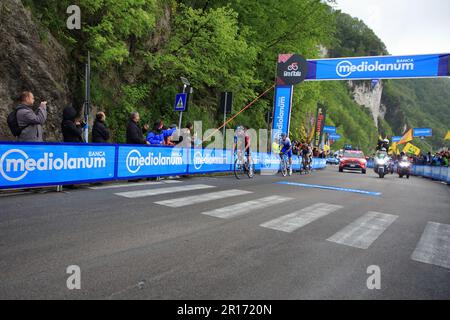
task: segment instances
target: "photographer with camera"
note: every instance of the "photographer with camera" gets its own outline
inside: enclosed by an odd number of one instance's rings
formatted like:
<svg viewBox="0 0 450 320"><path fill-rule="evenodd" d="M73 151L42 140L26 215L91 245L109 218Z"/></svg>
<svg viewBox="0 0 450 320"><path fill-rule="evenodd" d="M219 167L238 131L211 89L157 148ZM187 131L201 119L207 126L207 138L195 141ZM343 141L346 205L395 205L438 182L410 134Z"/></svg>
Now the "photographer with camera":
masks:
<svg viewBox="0 0 450 320"><path fill-rule="evenodd" d="M33 93L29 91L23 91L19 97L19 104L8 118L8 124L12 130L13 134L17 137L19 141L26 142L43 142L43 126L47 119L47 102L45 101L41 102L39 107L35 112L33 109L33 105L35 101Z"/></svg>
<svg viewBox="0 0 450 320"><path fill-rule="evenodd" d="M86 124L84 122L75 120L77 116L77 112L74 107L70 105L63 110L63 120L61 124L63 139L64 142L79 143L83 143L83 128Z"/></svg>

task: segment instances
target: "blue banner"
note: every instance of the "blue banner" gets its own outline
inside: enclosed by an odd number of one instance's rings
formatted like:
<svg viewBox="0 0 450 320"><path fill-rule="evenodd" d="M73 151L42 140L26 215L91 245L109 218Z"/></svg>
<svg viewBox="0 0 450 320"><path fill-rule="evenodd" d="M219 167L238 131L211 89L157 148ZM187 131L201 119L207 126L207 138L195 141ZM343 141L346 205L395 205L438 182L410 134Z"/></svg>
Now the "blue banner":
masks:
<svg viewBox="0 0 450 320"><path fill-rule="evenodd" d="M393 56L383 56L352 58L324 59L316 60L308 60L308 75L306 80L321 80L376 79L411 78L438 77L448 77L450 74L449 66L450 54L433 54L431 55Z"/></svg>
<svg viewBox="0 0 450 320"><path fill-rule="evenodd" d="M293 86L277 86L275 90L275 101L273 121L272 130L272 142L278 143L280 138L281 133L289 134L289 127L291 108L293 90Z"/></svg>
<svg viewBox="0 0 450 320"><path fill-rule="evenodd" d="M324 133L335 134L336 132L336 127L334 126L324 126L323 131Z"/></svg>
<svg viewBox="0 0 450 320"><path fill-rule="evenodd" d="M118 149L117 170L117 178L143 177L152 176L161 176L170 175L187 174L188 156L188 149L167 147L123 146L119 145Z"/></svg>
<svg viewBox="0 0 450 320"><path fill-rule="evenodd" d="M228 171L232 170L234 163L234 158L231 151L227 150L209 149L205 149L195 148L190 150L190 158L188 172L190 174L195 174Z"/></svg>
<svg viewBox="0 0 450 320"><path fill-rule="evenodd" d="M392 142L399 142L401 140L402 136L393 136L392 138Z"/></svg>
<svg viewBox="0 0 450 320"><path fill-rule="evenodd" d="M0 189L84 183L112 180L116 180L174 175L199 174L217 172L232 172L234 168L234 156L231 150L203 149L190 149L167 147L151 147L135 145L77 144L45 143L2 143L0 145ZM266 174L276 174L280 167L280 158L278 154L252 152L252 157L255 164L255 169ZM313 168L325 168L325 163L324 159L314 159ZM301 159L293 156L293 169L297 171L300 167Z"/></svg>
<svg viewBox="0 0 450 320"><path fill-rule="evenodd" d="M330 134L329 137L330 140L336 141L340 139L341 139L341 135L337 134Z"/></svg>
<svg viewBox="0 0 450 320"><path fill-rule="evenodd" d="M111 180L115 178L115 146L76 144L25 144L0 144L0 188L6 188L32 186L38 185L40 186L106 180Z"/></svg>
<svg viewBox="0 0 450 320"><path fill-rule="evenodd" d="M430 128L414 128L413 131L413 137L431 137L432 135L432 129Z"/></svg>

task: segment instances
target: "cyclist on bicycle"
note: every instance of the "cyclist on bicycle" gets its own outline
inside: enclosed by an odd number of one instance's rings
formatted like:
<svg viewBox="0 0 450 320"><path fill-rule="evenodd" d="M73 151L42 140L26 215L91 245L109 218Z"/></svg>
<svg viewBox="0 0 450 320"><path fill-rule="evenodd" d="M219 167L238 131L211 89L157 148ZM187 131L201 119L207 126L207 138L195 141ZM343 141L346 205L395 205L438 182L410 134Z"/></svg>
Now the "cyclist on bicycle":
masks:
<svg viewBox="0 0 450 320"><path fill-rule="evenodd" d="M306 169L307 165L309 168L311 161L312 151L310 146L306 143L305 142L302 146L302 152L301 150L302 157L303 169Z"/></svg>
<svg viewBox="0 0 450 320"><path fill-rule="evenodd" d="M245 126L239 126L236 128L236 132L234 138L234 143L233 148L236 152L238 149L240 156L242 151L243 150L247 159L247 164L251 163L251 138L247 131L249 129Z"/></svg>
<svg viewBox="0 0 450 320"><path fill-rule="evenodd" d="M285 155L288 157L289 161L289 173L291 176L292 172L292 145L290 140L287 136L286 133L282 133L281 135L280 144L281 148L280 155L281 160L283 160L283 155Z"/></svg>

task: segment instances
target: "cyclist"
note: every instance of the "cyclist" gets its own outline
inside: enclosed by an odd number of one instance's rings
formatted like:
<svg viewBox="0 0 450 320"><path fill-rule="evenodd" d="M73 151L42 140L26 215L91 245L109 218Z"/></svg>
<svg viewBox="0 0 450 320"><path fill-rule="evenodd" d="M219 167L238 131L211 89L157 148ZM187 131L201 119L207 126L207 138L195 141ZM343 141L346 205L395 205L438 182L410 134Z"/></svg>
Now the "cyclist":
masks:
<svg viewBox="0 0 450 320"><path fill-rule="evenodd" d="M282 133L281 135L280 144L281 148L280 155L281 160L283 160L283 155L285 155L288 157L289 161L289 174L292 175L292 145L290 140L287 136L286 133Z"/></svg>
<svg viewBox="0 0 450 320"><path fill-rule="evenodd" d="M307 167L310 168L311 161L312 151L311 147L306 143L305 142L302 146L302 151L301 151L303 168L305 171Z"/></svg>
<svg viewBox="0 0 450 320"><path fill-rule="evenodd" d="M234 138L234 143L233 148L235 151L238 150L240 156L242 153L241 154L242 148L245 154L247 160L247 164L246 166L251 163L251 138L247 131L249 129L245 126L237 126Z"/></svg>

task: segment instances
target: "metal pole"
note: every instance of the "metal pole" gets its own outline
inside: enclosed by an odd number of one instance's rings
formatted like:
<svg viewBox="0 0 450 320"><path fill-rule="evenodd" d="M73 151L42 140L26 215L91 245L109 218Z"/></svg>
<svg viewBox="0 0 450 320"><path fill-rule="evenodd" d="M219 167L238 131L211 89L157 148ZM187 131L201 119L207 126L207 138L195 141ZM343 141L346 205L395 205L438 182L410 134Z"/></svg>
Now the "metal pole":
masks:
<svg viewBox="0 0 450 320"><path fill-rule="evenodd" d="M424 137L421 137L421 141L427 145L430 150L431 154L433 154L433 150L432 145L431 145L427 142L425 141Z"/></svg>
<svg viewBox="0 0 450 320"><path fill-rule="evenodd" d="M84 119L85 123L84 134L84 139L86 143L89 143L89 124L90 102L90 52L88 52L88 56L87 61L85 73L85 102Z"/></svg>
<svg viewBox="0 0 450 320"><path fill-rule="evenodd" d="M179 122L178 129L181 130L182 121L183 111L180 111ZM186 87L187 87L185 83L183 86L183 93L186 93ZM186 103L187 105L187 101L186 99Z"/></svg>
<svg viewBox="0 0 450 320"><path fill-rule="evenodd" d="M228 95L227 92L225 92L224 105L223 104L224 110L224 117L223 122L226 123L226 113L227 99ZM226 131L226 124L223 128L223 137L225 137Z"/></svg>
<svg viewBox="0 0 450 320"><path fill-rule="evenodd" d="M179 122L178 129L181 130L182 118L183 113L181 110L179 118Z"/></svg>

